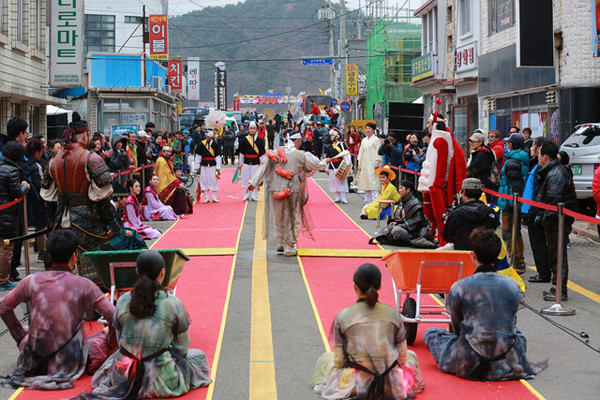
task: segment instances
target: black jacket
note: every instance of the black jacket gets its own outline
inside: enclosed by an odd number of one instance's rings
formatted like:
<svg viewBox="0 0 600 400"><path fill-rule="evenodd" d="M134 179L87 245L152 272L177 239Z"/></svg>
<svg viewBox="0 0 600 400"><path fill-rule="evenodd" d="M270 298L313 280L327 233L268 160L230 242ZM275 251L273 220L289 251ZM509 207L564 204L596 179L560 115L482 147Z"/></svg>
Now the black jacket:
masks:
<svg viewBox="0 0 600 400"><path fill-rule="evenodd" d="M467 168L473 175L475 177L481 180L482 184L487 188L491 188L490 179L492 164L495 159L494 153L486 146L483 146L481 149L472 153L471 160Z"/></svg>
<svg viewBox="0 0 600 400"><path fill-rule="evenodd" d="M496 229L498 225L498 219L496 214L492 208L488 206L480 200L472 200L454 208L450 213L446 222L443 233L443 237L446 242L454 243L454 250L470 250L468 244L468 237L475 228L483 226L487 228Z"/></svg>
<svg viewBox="0 0 600 400"><path fill-rule="evenodd" d="M536 197L535 201L551 205L556 205L563 202L565 207L571 210L576 210L577 203L574 185L571 172L568 166L561 165L559 159L554 159L545 166L540 168L538 167L537 173L540 181L540 187ZM545 225L557 224L558 220L557 212L541 209L536 209L536 224L542 223ZM573 217L565 216L565 225L571 225L573 221Z"/></svg>
<svg viewBox="0 0 600 400"><path fill-rule="evenodd" d="M139 141L136 141L137 148L136 149L138 165L138 167L141 166L148 164L148 159L146 154L148 145Z"/></svg>
<svg viewBox="0 0 600 400"><path fill-rule="evenodd" d="M0 205L8 203L22 197L27 191L27 187L21 184L21 172L19 166L11 160L3 156L0 159ZM0 238L7 239L17 236L17 231L18 216L22 209L22 205L19 204L0 211Z"/></svg>
<svg viewBox="0 0 600 400"><path fill-rule="evenodd" d="M32 190L29 191L27 196L28 216L28 225L32 226L41 227L47 225L47 219L46 204L39 194L41 189L43 174L42 160L31 157L27 161L31 174L31 180Z"/></svg>

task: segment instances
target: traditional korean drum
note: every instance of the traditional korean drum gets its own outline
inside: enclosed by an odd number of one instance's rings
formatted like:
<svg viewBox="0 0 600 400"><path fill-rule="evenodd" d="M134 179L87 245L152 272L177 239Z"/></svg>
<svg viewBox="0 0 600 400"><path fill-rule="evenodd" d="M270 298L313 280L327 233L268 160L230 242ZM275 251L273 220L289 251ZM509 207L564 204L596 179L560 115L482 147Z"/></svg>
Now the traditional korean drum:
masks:
<svg viewBox="0 0 600 400"><path fill-rule="evenodd" d="M352 170L352 165L351 161L343 160L342 161L336 171L335 176L338 179L344 181Z"/></svg>

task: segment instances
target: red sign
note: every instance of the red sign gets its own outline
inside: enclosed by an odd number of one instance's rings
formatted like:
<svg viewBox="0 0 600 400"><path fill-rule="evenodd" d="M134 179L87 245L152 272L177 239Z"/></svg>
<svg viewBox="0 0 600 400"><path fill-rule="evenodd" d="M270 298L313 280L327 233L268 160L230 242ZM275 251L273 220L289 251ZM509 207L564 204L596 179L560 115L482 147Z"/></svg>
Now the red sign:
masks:
<svg viewBox="0 0 600 400"><path fill-rule="evenodd" d="M351 107L349 102L348 102L345 101L340 104L340 108L342 112L347 112L349 111Z"/></svg>
<svg viewBox="0 0 600 400"><path fill-rule="evenodd" d="M168 34L167 15L149 15L149 32L150 54L150 59L159 60L168 59Z"/></svg>
<svg viewBox="0 0 600 400"><path fill-rule="evenodd" d="M233 110L235 111L239 111L240 109L240 100L237 98L236 97L233 101Z"/></svg>
<svg viewBox="0 0 600 400"><path fill-rule="evenodd" d="M476 42L462 47L457 49L455 55L455 71L460 72L475 69L477 66Z"/></svg>
<svg viewBox="0 0 600 400"><path fill-rule="evenodd" d="M168 65L168 83L173 91L182 91L182 62L181 57L172 57L172 60L169 60Z"/></svg>

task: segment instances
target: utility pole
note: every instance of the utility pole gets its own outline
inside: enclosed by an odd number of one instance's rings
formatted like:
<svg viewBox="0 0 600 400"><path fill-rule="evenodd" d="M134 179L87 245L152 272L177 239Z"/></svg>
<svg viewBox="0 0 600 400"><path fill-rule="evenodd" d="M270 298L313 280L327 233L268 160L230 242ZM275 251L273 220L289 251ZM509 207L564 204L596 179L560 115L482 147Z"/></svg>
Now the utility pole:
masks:
<svg viewBox="0 0 600 400"><path fill-rule="evenodd" d="M146 87L146 7L147 6L143 5L142 18L142 40L143 44L142 63L143 64L142 69L142 83L143 87Z"/></svg>
<svg viewBox="0 0 600 400"><path fill-rule="evenodd" d="M340 59L341 79L340 92L339 99L340 103L345 100L347 96L346 83L347 48L346 23L345 13L346 14L345 0L340 0ZM348 113L344 113L343 121L347 120L344 115Z"/></svg>
<svg viewBox="0 0 600 400"><path fill-rule="evenodd" d="M335 17L335 13L331 5L331 0L328 0L328 7L319 9L318 14L319 21L326 20L328 25L328 33L329 53L329 57L332 58L334 57L333 24L333 20ZM331 96L335 98L335 86L336 82L335 75L335 62L330 68L330 78Z"/></svg>

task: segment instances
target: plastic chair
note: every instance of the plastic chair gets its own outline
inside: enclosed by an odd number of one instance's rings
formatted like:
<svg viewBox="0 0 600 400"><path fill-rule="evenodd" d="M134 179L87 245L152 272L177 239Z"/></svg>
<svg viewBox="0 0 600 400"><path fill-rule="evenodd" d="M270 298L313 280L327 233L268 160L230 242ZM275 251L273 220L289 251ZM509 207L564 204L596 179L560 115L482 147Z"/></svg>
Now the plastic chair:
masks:
<svg viewBox="0 0 600 400"><path fill-rule="evenodd" d="M396 218L398 214L400 207L400 201L396 202L392 200L378 200L377 219L377 227L380 227L380 219L387 219ZM388 204L390 206L382 210L381 207L382 204Z"/></svg>

